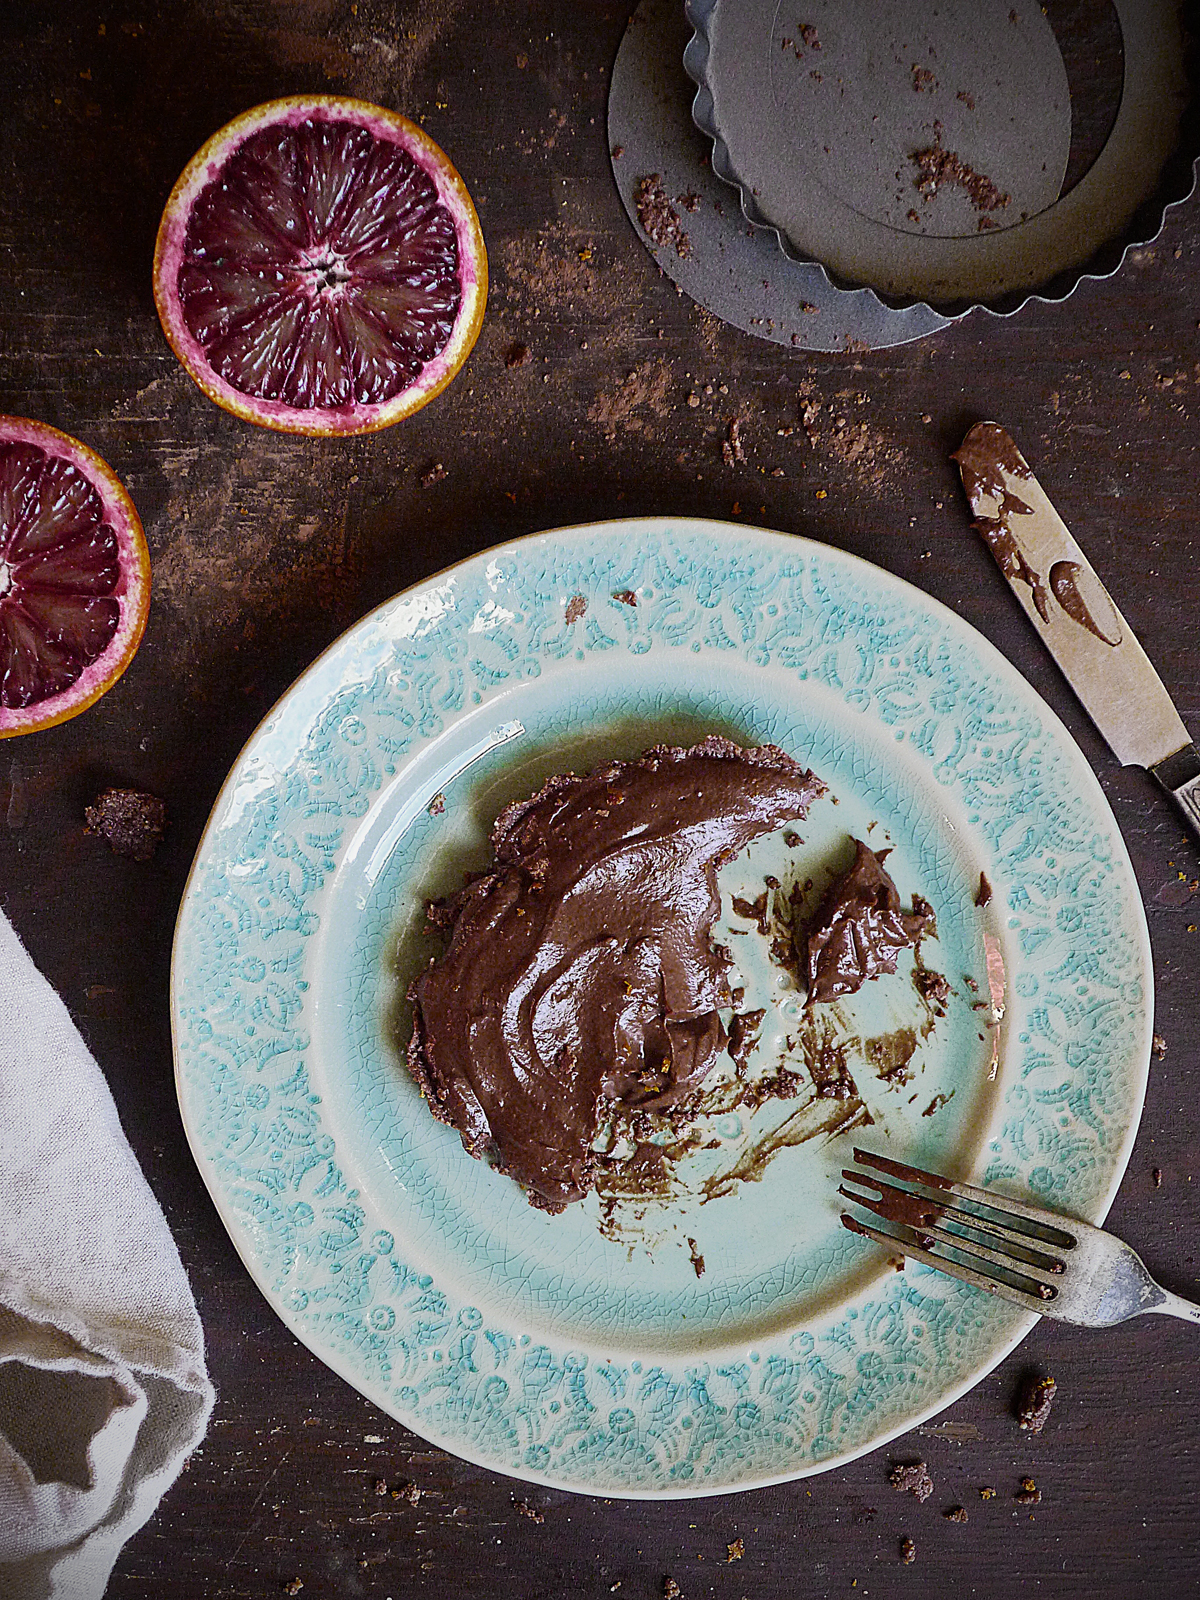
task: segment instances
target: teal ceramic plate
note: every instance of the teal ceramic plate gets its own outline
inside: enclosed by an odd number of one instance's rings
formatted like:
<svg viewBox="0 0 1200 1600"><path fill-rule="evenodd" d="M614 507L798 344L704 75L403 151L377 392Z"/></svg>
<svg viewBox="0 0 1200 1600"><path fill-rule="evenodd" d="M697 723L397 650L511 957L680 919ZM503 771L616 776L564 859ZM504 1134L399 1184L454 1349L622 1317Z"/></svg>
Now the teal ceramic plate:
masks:
<svg viewBox="0 0 1200 1600"><path fill-rule="evenodd" d="M385 1411L456 1454L513 1476L608 1496L703 1495L818 1472L875 1446L946 1405L994 1366L1032 1325L1030 1317L911 1263L899 1272L879 1248L840 1229L835 1177L855 1140L1101 1220L1123 1174L1143 1098L1150 1049L1150 960L1145 921L1129 860L1096 779L1054 714L982 637L923 593L848 555L798 538L703 521L650 519L551 532L486 552L387 603L344 635L294 685L251 739L224 786L197 854L175 935L172 998L179 1099L193 1151L225 1224L264 1295L300 1340ZM432 1119L403 1069L404 986L426 956L422 905L486 859L486 833L501 805L559 771L713 730L784 746L830 784L794 844L769 838L724 871L725 941L765 1018L752 1069L802 1068L808 1020L788 979L730 896L756 897L767 874L821 889L857 834L883 849L903 897L925 895L939 918L923 957L951 987L942 1017L922 1004L910 965L867 986L828 1023L874 1125L830 1137L839 1102L777 1101L712 1116L705 1149L677 1164L671 1198L601 1207L597 1197L548 1217Z"/></svg>

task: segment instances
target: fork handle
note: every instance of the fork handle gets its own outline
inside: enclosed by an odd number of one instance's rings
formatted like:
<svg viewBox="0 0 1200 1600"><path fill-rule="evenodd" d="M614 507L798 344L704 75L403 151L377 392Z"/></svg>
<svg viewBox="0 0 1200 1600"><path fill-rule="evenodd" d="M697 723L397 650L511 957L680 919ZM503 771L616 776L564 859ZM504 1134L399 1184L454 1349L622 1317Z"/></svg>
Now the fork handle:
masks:
<svg viewBox="0 0 1200 1600"><path fill-rule="evenodd" d="M1146 1312L1155 1312L1170 1315L1200 1325L1200 1306L1179 1296L1160 1288L1162 1300L1144 1307Z"/></svg>

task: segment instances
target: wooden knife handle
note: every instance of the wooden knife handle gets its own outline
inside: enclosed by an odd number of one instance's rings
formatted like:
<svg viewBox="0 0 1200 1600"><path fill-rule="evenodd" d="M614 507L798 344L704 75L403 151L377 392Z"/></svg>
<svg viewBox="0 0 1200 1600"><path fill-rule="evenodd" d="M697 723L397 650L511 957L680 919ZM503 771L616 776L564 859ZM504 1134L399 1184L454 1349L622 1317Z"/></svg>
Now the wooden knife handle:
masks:
<svg viewBox="0 0 1200 1600"><path fill-rule="evenodd" d="M1170 792L1195 832L1200 838L1200 753L1194 743L1190 743L1150 769L1159 782Z"/></svg>

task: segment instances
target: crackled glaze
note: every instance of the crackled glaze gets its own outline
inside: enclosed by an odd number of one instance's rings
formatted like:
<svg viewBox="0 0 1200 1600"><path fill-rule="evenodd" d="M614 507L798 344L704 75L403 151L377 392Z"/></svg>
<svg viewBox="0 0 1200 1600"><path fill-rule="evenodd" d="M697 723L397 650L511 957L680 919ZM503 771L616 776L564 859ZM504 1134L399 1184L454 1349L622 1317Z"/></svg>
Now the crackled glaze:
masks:
<svg viewBox="0 0 1200 1600"><path fill-rule="evenodd" d="M919 1267L893 1273L875 1249L838 1229L830 1179L843 1152L790 1151L733 1198L667 1215L646 1249L602 1239L586 1206L553 1219L530 1210L513 1184L470 1159L419 1103L391 1042L398 951L409 950L423 894L478 850L498 803L553 766L556 745L584 765L587 729L630 750L675 718L785 745L829 780L843 803L805 828L808 850L877 819L892 843L901 891L919 888L939 909L939 956L952 979L973 972L986 994L985 933L1003 953L1009 985L996 1084L985 1083L991 1040L965 1000L934 1036L923 1087L959 1090L947 1111L927 1122L888 1103L874 1134L902 1141L914 1158L1032 1189L1061 1208L1100 1218L1122 1174L1144 1090L1149 1039L1147 938L1129 862L1095 780L1055 717L983 639L921 593L852 558L802 540L709 522L649 520L565 531L490 551L383 606L337 642L282 700L245 749L216 804L180 913L172 979L179 1098L194 1152L237 1247L277 1312L326 1362L393 1415L456 1453L517 1476L610 1495L708 1494L819 1470L879 1443L943 1405L992 1366L1030 1325L1027 1318ZM700 1229L708 1270L697 1279L680 1240ZM968 893L983 866L997 893L985 916ZM890 993L878 986L866 1003L882 1016Z"/></svg>

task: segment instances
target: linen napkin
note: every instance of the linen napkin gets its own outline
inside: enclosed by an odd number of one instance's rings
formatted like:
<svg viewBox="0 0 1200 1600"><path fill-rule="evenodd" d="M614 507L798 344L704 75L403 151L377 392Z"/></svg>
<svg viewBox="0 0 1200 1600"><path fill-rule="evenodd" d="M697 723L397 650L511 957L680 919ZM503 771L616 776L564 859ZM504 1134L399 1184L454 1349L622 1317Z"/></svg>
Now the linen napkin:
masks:
<svg viewBox="0 0 1200 1600"><path fill-rule="evenodd" d="M123 1134L108 1086L61 1002L30 959L0 911L0 1595L5 1600L99 1600L121 1546L148 1518L205 1432L213 1401L196 1307L171 1232Z"/></svg>

